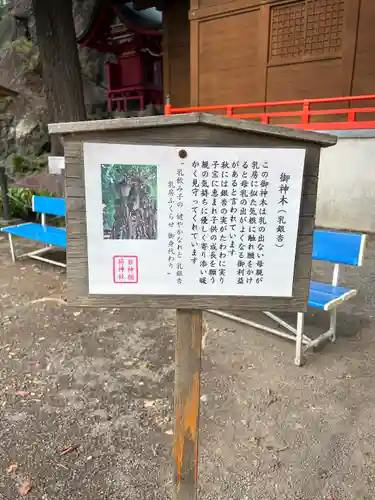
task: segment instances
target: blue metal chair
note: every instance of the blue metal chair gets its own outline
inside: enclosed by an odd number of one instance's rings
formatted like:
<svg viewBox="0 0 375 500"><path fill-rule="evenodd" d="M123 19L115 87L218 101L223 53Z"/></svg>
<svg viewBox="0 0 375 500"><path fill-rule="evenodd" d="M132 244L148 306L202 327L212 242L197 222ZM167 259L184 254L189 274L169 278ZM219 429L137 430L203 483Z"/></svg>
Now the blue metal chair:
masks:
<svg viewBox="0 0 375 500"><path fill-rule="evenodd" d="M41 214L41 224L33 223L27 223L1 228L1 231L8 234L12 259L14 263L16 260L12 236L17 236L46 244L43 248L17 256L20 258L26 256L41 261L57 265L62 267L66 267L65 263L60 262L46 258L42 255L54 247L66 248L66 229L47 225L46 220L46 215L62 216L66 216L66 204L65 199L51 197L33 196L32 201L32 208L34 212Z"/></svg>
<svg viewBox="0 0 375 500"><path fill-rule="evenodd" d="M263 313L284 328L284 330L269 327L253 321L244 320L236 316L219 311L210 310L212 313L241 322L259 329L296 342L295 364L299 366L303 363L303 351L317 346L326 339L330 339L333 343L336 339L337 307L357 294L357 290L339 286L340 265L362 266L367 236L363 234L328 231L324 230L315 230L313 237L313 249L312 256L313 260L327 261L334 263L332 282L328 284L310 280L310 286L308 302L308 307L329 312L330 318L330 324L329 329L314 340L304 334L304 312L297 313L297 323L296 328L272 312L264 311Z"/></svg>

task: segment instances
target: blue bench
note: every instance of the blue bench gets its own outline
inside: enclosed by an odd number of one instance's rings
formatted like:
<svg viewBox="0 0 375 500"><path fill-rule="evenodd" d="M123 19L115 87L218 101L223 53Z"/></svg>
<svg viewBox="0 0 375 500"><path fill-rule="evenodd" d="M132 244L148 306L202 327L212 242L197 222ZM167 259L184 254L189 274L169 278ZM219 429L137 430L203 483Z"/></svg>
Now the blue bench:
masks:
<svg viewBox="0 0 375 500"><path fill-rule="evenodd" d="M329 312L330 318L330 325L328 330L313 340L304 333L304 312L297 313L297 323L296 328L273 313L266 311L262 312L281 326L284 330L269 327L262 324L240 318L236 316L218 311L209 311L215 314L232 319L279 336L296 342L295 364L299 366L303 363L303 352L308 349L316 347L327 338L334 342L336 338L336 329L337 307L357 294L357 289L347 288L339 285L340 265L362 266L367 236L363 234L338 232L321 230L315 230L313 237L313 249L312 256L313 260L330 262L334 264L332 282L328 284L310 280L308 307Z"/></svg>
<svg viewBox="0 0 375 500"><path fill-rule="evenodd" d="M50 252L55 247L66 249L66 229L47 225L46 221L47 215L60 216L65 217L66 213L66 206L65 199L59 198L37 196L33 196L32 201L32 208L33 212L41 214L41 224L35 223L26 223L2 228L1 231L8 234L12 259L14 263L16 259L12 237L15 236L25 238L45 244L43 248L18 256L18 258L27 256L37 260L57 265L62 267L66 267L65 263L49 259L43 256L46 252Z"/></svg>

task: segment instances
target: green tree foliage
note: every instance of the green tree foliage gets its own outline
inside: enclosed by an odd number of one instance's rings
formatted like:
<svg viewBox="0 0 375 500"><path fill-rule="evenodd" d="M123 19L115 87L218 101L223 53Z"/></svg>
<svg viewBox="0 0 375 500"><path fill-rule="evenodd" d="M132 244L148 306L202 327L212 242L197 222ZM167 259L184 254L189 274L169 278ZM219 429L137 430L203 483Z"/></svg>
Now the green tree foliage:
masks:
<svg viewBox="0 0 375 500"><path fill-rule="evenodd" d="M8 193L9 200L10 218L18 218L28 220L32 219L35 215L32 211L32 199L33 195L46 196L51 196L53 195L46 190L36 190L27 188L15 187L10 187ZM3 202L2 195L0 192L0 216L2 215L3 209Z"/></svg>
<svg viewBox="0 0 375 500"><path fill-rule="evenodd" d="M132 230L129 226L133 216L137 216L139 221L145 221L145 226L156 225L157 197L157 168L155 165L113 164L104 164L101 170L102 195L103 209L103 222L105 230L114 230L113 238L118 238L121 232L123 238L141 238L141 232L146 239L155 237L154 232L144 228ZM125 236L123 235L130 232L133 236ZM127 226L126 231L123 225Z"/></svg>

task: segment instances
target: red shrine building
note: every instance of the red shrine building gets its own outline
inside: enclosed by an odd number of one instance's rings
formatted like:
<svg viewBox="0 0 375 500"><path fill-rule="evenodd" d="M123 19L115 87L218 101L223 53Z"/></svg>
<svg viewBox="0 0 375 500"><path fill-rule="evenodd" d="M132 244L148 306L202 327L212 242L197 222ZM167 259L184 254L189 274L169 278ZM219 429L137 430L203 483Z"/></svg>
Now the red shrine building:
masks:
<svg viewBox="0 0 375 500"><path fill-rule="evenodd" d="M108 65L108 111L141 112L148 104L165 105L164 112L169 114L200 110L275 124L291 125L303 128L362 128L375 127L375 63L374 40L375 0L135 0L128 2L117 0L97 0L97 5L87 29L77 42L81 44L112 55Z"/></svg>
<svg viewBox="0 0 375 500"><path fill-rule="evenodd" d="M80 35L77 41L81 47L89 47L98 51L108 54L108 60L106 64L108 89L107 94L108 111L128 112L144 110L147 105L162 106L163 102L163 84L162 45L162 17L161 12L153 8L146 9L141 11L135 9L132 2L127 2L116 0L98 0L86 30Z"/></svg>

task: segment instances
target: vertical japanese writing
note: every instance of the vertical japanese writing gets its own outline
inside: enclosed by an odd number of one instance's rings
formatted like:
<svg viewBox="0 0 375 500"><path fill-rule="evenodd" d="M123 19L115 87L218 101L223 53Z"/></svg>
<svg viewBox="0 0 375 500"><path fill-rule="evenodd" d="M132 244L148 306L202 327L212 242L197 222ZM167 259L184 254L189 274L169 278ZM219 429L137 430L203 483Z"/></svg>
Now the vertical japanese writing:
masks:
<svg viewBox="0 0 375 500"><path fill-rule="evenodd" d="M136 280L136 269L135 262L133 258L128 258L127 261L127 280L130 282L135 282Z"/></svg>
<svg viewBox="0 0 375 500"><path fill-rule="evenodd" d="M198 250L199 246L198 239L198 216L199 206L200 184L198 174L199 176L199 162L194 161L192 164L192 214L191 239L191 260L193 264L196 264L198 260Z"/></svg>
<svg viewBox="0 0 375 500"><path fill-rule="evenodd" d="M219 240L218 267L217 271L220 284L224 284L226 278L227 268L227 260L229 248L228 249L229 213L228 215L229 197L230 193L229 188L229 172L230 169L228 161L222 161L220 167L220 198L218 210L219 210Z"/></svg>
<svg viewBox="0 0 375 500"><path fill-rule="evenodd" d="M188 172L183 169L175 170L175 176L171 178L171 187L174 192L176 210L171 220L175 235L174 242L175 254L172 258L175 267L172 273L176 275L177 283L200 285L201 291L206 287L208 293L215 292L216 285L223 291L225 286L244 294L250 290L259 295L272 281L274 272L272 267L280 256L272 255L272 248L284 246L288 224L292 227L295 216L287 213L289 207L295 206L294 198L289 199L294 181L286 162L282 158L282 165L255 150L250 150L245 154L210 158L202 155L191 159ZM188 234L183 234L183 230L187 227ZM186 250L182 242L189 245Z"/></svg>
<svg viewBox="0 0 375 500"><path fill-rule="evenodd" d="M247 236L249 229L249 215L247 211L250 200L249 197L249 187L248 170L249 166L246 160L242 165L241 173L239 183L239 237L238 251L237 268L237 284L245 284L248 277L249 266L246 257L246 252Z"/></svg>
<svg viewBox="0 0 375 500"><path fill-rule="evenodd" d="M237 237L237 225L238 203L238 190L239 184L238 180L239 174L239 161L233 161L231 165L230 172L229 197L228 212L229 220L228 255L231 257L235 257L237 253L236 243ZM239 269L237 260L237 274Z"/></svg>
<svg viewBox="0 0 375 500"><path fill-rule="evenodd" d="M209 230L210 220L209 213L210 209L209 205L210 195L210 166L208 161L202 161L201 164L201 203L199 215L199 225L198 225L200 237L200 250L199 261L200 275L199 282L203 285L208 283L207 279L209 271Z"/></svg>
<svg viewBox="0 0 375 500"><path fill-rule="evenodd" d="M285 235L286 231L287 219L288 192L290 188L289 182L290 180L290 175L284 172L280 173L279 186L279 196L277 216L276 235L276 239L275 246L279 248L283 247L285 243Z"/></svg>
<svg viewBox="0 0 375 500"><path fill-rule="evenodd" d="M219 229L218 225L219 215L218 211L219 209L219 194L220 184L219 161L213 161L211 165L210 191L211 203L209 226L210 238L209 242L208 279L211 284L216 284L218 277L218 264L217 257L218 259Z"/></svg>
<svg viewBox="0 0 375 500"><path fill-rule="evenodd" d="M170 275L174 269L175 257L175 238L176 236L175 232L176 228L175 222L174 205L175 189L176 187L174 181L169 181L168 184L168 274Z"/></svg>
<svg viewBox="0 0 375 500"><path fill-rule="evenodd" d="M269 174L267 161L215 161L210 162L204 161L193 162L192 167L193 174L192 187L192 217L191 240L192 250L191 261L199 266L199 283L204 284L224 284L228 274L228 263L234 261L236 267L230 272L236 272L236 285L260 284L264 282L264 266L266 235L268 216Z"/></svg>
<svg viewBox="0 0 375 500"><path fill-rule="evenodd" d="M259 175L257 169L258 163L253 161L251 164L251 168L249 174L250 178L248 191L249 195L248 208L248 225L246 257L247 259L246 284L251 284L254 278L256 253L257 237L256 233L258 212L258 199Z"/></svg>
<svg viewBox="0 0 375 500"><path fill-rule="evenodd" d="M263 283L264 279L264 259L265 237L267 223L268 209L269 179L268 162L264 161L260 169L257 163L257 170L260 170L259 189L259 196L260 200L259 205L258 224L258 228L256 264L256 269L255 271L257 284Z"/></svg>
<svg viewBox="0 0 375 500"><path fill-rule="evenodd" d="M183 266L183 236L184 214L184 172L182 168L177 169L176 190L177 203L176 218L176 252L177 256L176 261L176 280L177 284L182 284L183 282L184 271Z"/></svg>
<svg viewBox="0 0 375 500"><path fill-rule="evenodd" d="M254 282L257 284L263 283L264 279L264 257L265 241L267 224L269 183L268 176L268 162L259 163L258 161L252 161L250 171L250 182L247 181L247 176L243 174L244 195L248 195L248 202L246 205L247 221L248 223L246 257L246 276L244 272L242 283L250 284ZM244 165L247 171L248 165Z"/></svg>
<svg viewBox="0 0 375 500"><path fill-rule="evenodd" d="M116 263L117 261L117 274L116 281L125 281L125 259L121 257L115 260Z"/></svg>

